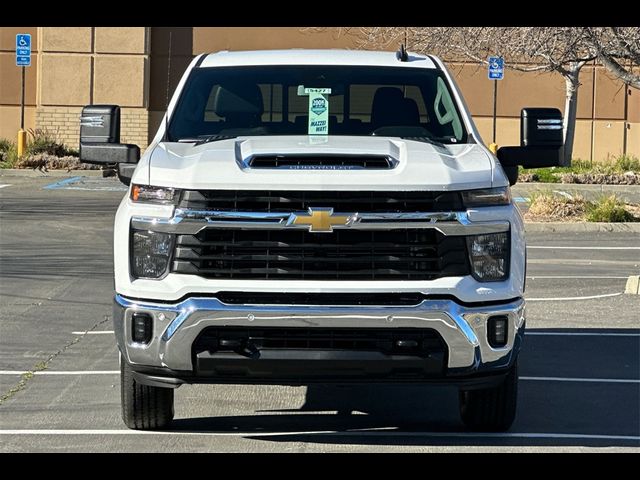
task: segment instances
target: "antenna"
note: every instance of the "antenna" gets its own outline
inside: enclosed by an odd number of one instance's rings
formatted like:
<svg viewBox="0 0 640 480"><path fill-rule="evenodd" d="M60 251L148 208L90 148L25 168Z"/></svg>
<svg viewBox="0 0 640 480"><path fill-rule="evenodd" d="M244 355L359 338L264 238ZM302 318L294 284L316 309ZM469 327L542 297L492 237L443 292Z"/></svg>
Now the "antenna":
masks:
<svg viewBox="0 0 640 480"><path fill-rule="evenodd" d="M408 60L408 56L404 43L402 43L399 48L399 49L396 53L396 59L402 62L407 62Z"/></svg>
<svg viewBox="0 0 640 480"><path fill-rule="evenodd" d="M168 112L169 97L170 89L170 79L171 65L172 43L172 33L173 32L169 31L169 39L168 58L167 75L166 98L166 103L165 107L166 111L165 116L165 130L163 138L163 141L167 141L168 137L168 129L169 125L168 118L169 113Z"/></svg>

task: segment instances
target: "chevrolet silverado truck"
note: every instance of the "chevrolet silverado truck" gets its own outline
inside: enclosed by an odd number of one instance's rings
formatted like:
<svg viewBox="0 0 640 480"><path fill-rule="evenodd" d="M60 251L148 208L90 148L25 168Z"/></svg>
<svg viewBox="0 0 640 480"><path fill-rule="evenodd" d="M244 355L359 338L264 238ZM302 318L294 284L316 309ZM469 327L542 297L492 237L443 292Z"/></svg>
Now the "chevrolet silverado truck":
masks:
<svg viewBox="0 0 640 480"><path fill-rule="evenodd" d="M221 52L196 56L180 80L156 134L141 158L138 146L120 143L120 108L116 105L87 105L81 115L80 156L86 162L117 166L120 181L130 186L115 215L114 248L115 281L114 328L120 354L122 417L129 429L167 428L174 416L174 387L194 383L304 385L316 382L334 383L385 382L457 385L461 418L468 429L507 430L515 418L517 395L517 359L525 327L526 250L522 217L509 194L520 164L524 168L557 165L562 151L562 118L558 109L522 108L520 145L499 148L495 155L485 146L453 77L439 58L414 53L295 49L279 51Z"/></svg>

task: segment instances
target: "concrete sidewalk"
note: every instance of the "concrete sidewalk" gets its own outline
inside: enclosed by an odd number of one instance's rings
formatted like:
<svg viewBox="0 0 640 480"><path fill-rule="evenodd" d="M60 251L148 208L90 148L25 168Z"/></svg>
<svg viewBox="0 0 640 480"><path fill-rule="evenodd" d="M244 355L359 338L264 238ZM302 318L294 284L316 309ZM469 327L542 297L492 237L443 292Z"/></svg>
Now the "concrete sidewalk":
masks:
<svg viewBox="0 0 640 480"><path fill-rule="evenodd" d="M577 222L573 223L563 222L531 222L525 221L525 231L528 233L572 233L584 232L595 233L601 232L614 233L624 233L622 232L639 233L638 240L640 244L640 222L628 223L589 222Z"/></svg>
<svg viewBox="0 0 640 480"><path fill-rule="evenodd" d="M640 185L605 185L546 183L518 183L512 187L512 193L514 197L518 197L529 198L532 192L537 191L555 191L564 192L573 195L577 193L589 200L593 200L603 195L607 195L616 194L620 199L630 203L640 203Z"/></svg>
<svg viewBox="0 0 640 480"><path fill-rule="evenodd" d="M36 178L57 177L72 177L76 176L99 177L105 176L102 172L110 173L108 170L74 170L68 171L64 169L60 170L50 170L46 172L36 169L0 169L0 177L32 177ZM106 176L112 176L115 174L112 173Z"/></svg>

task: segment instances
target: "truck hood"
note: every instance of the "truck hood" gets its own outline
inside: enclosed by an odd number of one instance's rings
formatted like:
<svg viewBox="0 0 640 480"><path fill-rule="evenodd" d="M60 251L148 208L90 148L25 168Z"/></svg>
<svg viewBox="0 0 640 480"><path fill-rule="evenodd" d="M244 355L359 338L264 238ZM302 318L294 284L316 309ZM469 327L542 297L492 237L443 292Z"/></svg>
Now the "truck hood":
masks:
<svg viewBox="0 0 640 480"><path fill-rule="evenodd" d="M149 180L151 185L190 189L243 189L248 190L271 189L320 190L394 190L398 191L427 190L456 190L492 187L494 182L495 164L491 155L481 146L476 144L444 145L386 137L308 136L280 136L258 137L253 136L217 141L195 146L191 143L160 142L151 154ZM395 168L380 170L361 169L355 170L259 169L247 167L246 160L259 155L321 156L326 155L388 155L395 160ZM500 185L507 183L499 178Z"/></svg>

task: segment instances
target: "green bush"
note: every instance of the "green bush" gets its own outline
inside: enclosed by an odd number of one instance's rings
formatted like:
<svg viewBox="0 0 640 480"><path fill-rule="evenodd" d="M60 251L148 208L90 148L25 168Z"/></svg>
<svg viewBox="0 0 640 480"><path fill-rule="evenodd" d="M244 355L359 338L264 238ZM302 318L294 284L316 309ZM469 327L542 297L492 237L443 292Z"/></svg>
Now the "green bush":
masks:
<svg viewBox="0 0 640 480"><path fill-rule="evenodd" d="M66 152L65 146L57 140L57 136L56 134L45 129L28 129L27 132L31 138L27 141L26 155L33 155L43 153L58 156L64 156Z"/></svg>
<svg viewBox="0 0 640 480"><path fill-rule="evenodd" d="M588 160L574 159L570 167L554 167L534 169L527 169L519 168L519 174L532 174L536 177L534 181L546 183L560 183L562 174L570 173L579 174L605 174L609 175L618 174L623 174L630 171L636 173L640 173L640 159L634 156L626 155L621 155L611 162L605 163L599 163Z"/></svg>
<svg viewBox="0 0 640 480"><path fill-rule="evenodd" d="M606 196L599 198L597 201L588 203L586 211L586 220L590 222L628 222L635 221L635 217L625 208L625 204L617 198L615 195Z"/></svg>
<svg viewBox="0 0 640 480"><path fill-rule="evenodd" d="M68 148L61 142L58 139L57 132L52 132L46 129L29 129L27 131L31 139L27 142L26 155L31 155L44 154L53 155L58 157L73 156L77 157L79 154L78 150L72 148Z"/></svg>
<svg viewBox="0 0 640 480"><path fill-rule="evenodd" d="M15 143L10 141L10 140L2 138L0 138L0 152L4 153L11 150L11 149L15 148Z"/></svg>
<svg viewBox="0 0 640 480"><path fill-rule="evenodd" d="M17 148L16 144L8 139L4 139L0 138L0 168L13 168L18 161Z"/></svg>
<svg viewBox="0 0 640 480"><path fill-rule="evenodd" d="M634 172L640 172L640 159L634 156L622 155L616 159L614 163L616 169L621 172L633 171Z"/></svg>

